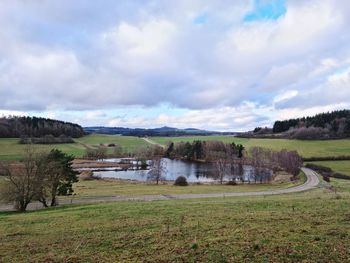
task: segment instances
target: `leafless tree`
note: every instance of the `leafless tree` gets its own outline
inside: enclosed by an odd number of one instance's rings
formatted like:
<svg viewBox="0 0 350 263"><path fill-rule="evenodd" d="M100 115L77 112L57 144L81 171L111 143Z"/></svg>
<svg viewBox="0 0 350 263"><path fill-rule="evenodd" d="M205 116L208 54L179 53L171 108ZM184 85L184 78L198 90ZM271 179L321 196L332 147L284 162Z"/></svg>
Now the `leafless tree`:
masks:
<svg viewBox="0 0 350 263"><path fill-rule="evenodd" d="M156 181L157 186L158 185L160 180L164 179L163 178L163 175L166 171L166 169L164 165L163 160L161 157L154 157L154 158L151 162L151 167L149 172L148 173L148 178L152 180L152 181Z"/></svg>
<svg viewBox="0 0 350 263"><path fill-rule="evenodd" d="M123 148L119 145L115 145L113 149L113 153L114 157L122 157L123 155Z"/></svg>
<svg viewBox="0 0 350 263"><path fill-rule="evenodd" d="M6 178L5 182L1 190L1 196L3 200L14 203L16 209L23 212L26 211L28 205L37 195L38 185L42 184L38 175L38 170L36 165L37 155L34 151L32 145L27 145L25 151L24 158L22 162L14 164L15 163L10 164L2 165L1 172Z"/></svg>
<svg viewBox="0 0 350 263"><path fill-rule="evenodd" d="M257 169L262 168L267 168L272 170L281 169L286 171L294 176L298 175L300 168L302 165L302 159L299 154L295 151L291 151L283 150L277 152L272 150L259 147L251 147L250 152L249 159L251 164Z"/></svg>
<svg viewBox="0 0 350 263"><path fill-rule="evenodd" d="M227 165L229 160L227 155L226 154L226 153L219 151L207 151L207 157L209 160L213 165L215 174L214 175L215 177L219 179L221 185L223 183L224 177L227 170Z"/></svg>

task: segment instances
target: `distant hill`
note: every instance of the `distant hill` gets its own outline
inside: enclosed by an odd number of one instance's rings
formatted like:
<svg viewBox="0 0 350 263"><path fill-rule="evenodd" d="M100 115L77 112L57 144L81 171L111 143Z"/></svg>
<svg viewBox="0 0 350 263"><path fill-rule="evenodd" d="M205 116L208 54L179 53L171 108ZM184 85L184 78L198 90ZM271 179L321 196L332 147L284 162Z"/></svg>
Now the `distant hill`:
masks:
<svg viewBox="0 0 350 263"><path fill-rule="evenodd" d="M204 136L213 135L233 135L236 133L225 133L214 131L210 131L191 128L184 129L180 129L171 127L165 127L149 129L139 128L135 128L113 127L108 127L98 126L96 127L84 127L84 131L87 133L91 133L108 134L113 135L136 136L188 136L192 135L196 136L200 135Z"/></svg>
<svg viewBox="0 0 350 263"><path fill-rule="evenodd" d="M32 117L2 117L0 120L0 137L7 138L16 138L25 136L28 137L41 137L51 135L55 137L64 136L76 138L80 137L84 135L84 130L80 125L72 123L56 120L44 118Z"/></svg>

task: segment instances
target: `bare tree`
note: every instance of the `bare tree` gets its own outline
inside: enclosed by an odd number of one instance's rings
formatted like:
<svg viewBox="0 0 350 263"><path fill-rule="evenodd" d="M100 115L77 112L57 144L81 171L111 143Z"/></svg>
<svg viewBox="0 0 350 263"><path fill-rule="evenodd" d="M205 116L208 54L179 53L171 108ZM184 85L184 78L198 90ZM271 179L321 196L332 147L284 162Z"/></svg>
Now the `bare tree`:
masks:
<svg viewBox="0 0 350 263"><path fill-rule="evenodd" d="M207 151L206 155L207 155L208 160L213 164L214 172L215 172L214 177L218 178L220 182L220 184L222 184L227 170L227 165L229 161L229 157L225 152L217 151L213 151Z"/></svg>
<svg viewBox="0 0 350 263"><path fill-rule="evenodd" d="M113 153L114 157L122 157L123 155L123 150L122 146L116 144L113 149Z"/></svg>
<svg viewBox="0 0 350 263"><path fill-rule="evenodd" d="M6 180L1 190L1 196L3 200L14 203L16 209L23 212L26 211L28 205L37 195L38 186L42 182L39 180L38 171L36 164L37 159L37 155L34 151L32 145L28 145L25 149L24 159L21 163L3 165L1 173L5 176Z"/></svg>
<svg viewBox="0 0 350 263"><path fill-rule="evenodd" d="M252 147L250 150L250 154L249 158L250 163L257 169L262 168L267 168L272 170L281 169L286 171L294 176L298 175L300 168L303 164L302 159L299 154L295 151L291 151L283 150L276 152L272 151L272 150L259 147Z"/></svg>
<svg viewBox="0 0 350 263"><path fill-rule="evenodd" d="M159 157L154 157L154 158L151 163L151 168L149 172L148 173L148 178L156 182L157 186L159 183L159 181L163 179L163 175L166 171L166 169L163 162L163 159Z"/></svg>

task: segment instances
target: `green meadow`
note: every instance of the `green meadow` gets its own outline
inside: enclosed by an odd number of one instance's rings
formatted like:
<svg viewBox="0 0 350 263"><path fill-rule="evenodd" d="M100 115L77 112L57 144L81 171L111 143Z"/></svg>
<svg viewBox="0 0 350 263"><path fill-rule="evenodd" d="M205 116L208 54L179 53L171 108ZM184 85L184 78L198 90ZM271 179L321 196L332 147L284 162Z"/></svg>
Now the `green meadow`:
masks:
<svg viewBox="0 0 350 263"><path fill-rule="evenodd" d="M218 140L226 142L233 142L243 144L248 149L254 146L266 147L275 150L285 149L298 151L303 157L320 157L335 156L350 155L350 139L342 140L331 140L311 141L276 139L251 139L239 138L231 136L193 136L189 137L151 137L150 139L155 142L164 145L166 145L169 141L178 142L182 141L187 142L191 142L195 140ZM40 151L48 151L51 149L56 148L73 155L77 157L82 157L87 148L91 148L98 147L99 144L108 144L113 143L122 146L125 151L131 152L149 144L141 138L130 136L121 136L93 134L94 135L85 136L79 139L75 139L75 143L69 144L39 145L34 146ZM18 139L12 139L0 138L0 160L4 160L19 159L25 146L18 143ZM109 150L111 153L112 149Z"/></svg>
<svg viewBox="0 0 350 263"><path fill-rule="evenodd" d="M26 213L4 212L0 213L0 262L349 262L350 258L350 185L348 184L336 193L321 189L296 194L273 196L203 199L199 200L175 200L151 202L138 202L134 201L89 205L73 205Z"/></svg>
<svg viewBox="0 0 350 263"><path fill-rule="evenodd" d="M137 137L105 135L91 135L76 139L75 138L75 143L67 144L38 145L34 145L37 151L48 151L54 148L61 150L66 153L71 154L77 157L82 157L84 154L87 148L94 148L99 146L99 144L108 144L113 143L122 146L125 151L133 151L140 147L144 146L148 144L144 140ZM23 153L24 145L18 143L18 139L14 139L0 138L0 160L7 160L20 159ZM110 153L112 150L110 148Z"/></svg>
<svg viewBox="0 0 350 263"><path fill-rule="evenodd" d="M280 150L285 149L298 151L298 153L304 157L320 157L335 156L350 155L350 139L336 140L317 140L313 141L299 140L277 139L255 139L239 138L231 136L191 136L187 137L152 137L151 139L156 142L160 144L166 145L169 141L178 142L182 141L185 142L191 142L195 140L202 140L206 141L213 140L219 140L225 142L233 142L244 145L248 149L255 146L269 148L275 150Z"/></svg>

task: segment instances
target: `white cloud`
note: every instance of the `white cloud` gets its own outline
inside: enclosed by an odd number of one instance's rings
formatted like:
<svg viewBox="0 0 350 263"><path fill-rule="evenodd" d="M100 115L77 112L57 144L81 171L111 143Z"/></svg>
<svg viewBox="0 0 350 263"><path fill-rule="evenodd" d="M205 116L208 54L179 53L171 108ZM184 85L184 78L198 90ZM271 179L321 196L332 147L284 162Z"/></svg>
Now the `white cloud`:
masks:
<svg viewBox="0 0 350 263"><path fill-rule="evenodd" d="M293 98L298 95L298 91L296 90L287 90L287 91L280 94L275 97L273 101L275 102L273 103L279 103L284 101L289 100Z"/></svg>
<svg viewBox="0 0 350 263"><path fill-rule="evenodd" d="M80 1L73 2L64 0L59 3L44 1L39 5L36 1L25 2L16 0L0 2L0 108L9 111L30 112L41 111L54 113L58 111L84 111L86 121L106 123L110 125L156 126L161 124L198 127L208 126L219 129L238 129L271 123L271 119L287 111L294 113L314 112L314 109L333 109L346 105L350 101L349 84L349 74L343 72L350 64L350 35L346 34L350 24L350 4L334 0L316 1L288 0L285 15L276 20L245 23L242 19L252 7L254 1L205 0L185 1L106 1L104 5L86 2L82 11ZM138 116L108 119L101 111L135 105L142 107L155 107L164 103L189 110L187 114L175 118L169 111L154 118ZM193 21L205 13L205 23L197 24ZM249 111L245 111L247 103L251 105ZM245 113L237 115L236 110Z"/></svg>
<svg viewBox="0 0 350 263"><path fill-rule="evenodd" d="M158 53L166 52L171 45L177 32L176 26L166 20L152 20L137 26L136 26L123 22L115 28L107 32L102 34L102 39L109 44L117 47L131 57L143 58L151 58L160 54Z"/></svg>
<svg viewBox="0 0 350 263"><path fill-rule="evenodd" d="M195 128L224 131L242 131L251 129L255 126L251 124L256 124L261 126L265 126L269 123L268 119L263 115L270 112L268 108L260 108L258 113L256 110L256 105L248 103L245 103L238 107L219 107L211 109L201 110L191 110L180 115L173 115L166 113L161 114L155 117L134 116L129 118L119 117L110 119L107 123L108 126L144 127L148 128L164 126L171 126L181 128Z"/></svg>

